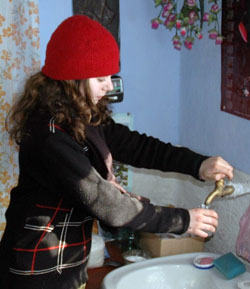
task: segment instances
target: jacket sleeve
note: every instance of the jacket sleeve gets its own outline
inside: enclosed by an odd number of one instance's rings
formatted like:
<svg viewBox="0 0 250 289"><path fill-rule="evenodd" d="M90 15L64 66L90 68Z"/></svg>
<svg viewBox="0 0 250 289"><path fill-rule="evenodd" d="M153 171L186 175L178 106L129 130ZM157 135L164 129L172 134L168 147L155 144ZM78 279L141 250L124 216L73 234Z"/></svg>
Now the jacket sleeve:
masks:
<svg viewBox="0 0 250 289"><path fill-rule="evenodd" d="M148 202L139 200L130 196L131 195L121 193L116 187L106 180L102 178L89 161L85 154L84 149L69 136L65 133L56 130L56 134L50 134L43 143L39 144L41 151L41 162L48 174L53 176L53 182L56 182L62 193L78 205L89 211L90 214L109 226L120 227L128 227L134 230L138 230L152 232L169 232L182 233L186 231L189 224L189 214L187 210L183 209L173 209L155 206Z"/></svg>
<svg viewBox="0 0 250 289"><path fill-rule="evenodd" d="M131 165L135 167L160 170L167 172L176 172L190 175L199 180L199 169L201 164L207 157L194 152L187 148L174 146L170 143L165 143L156 138L154 138L145 134L140 134L136 131L130 131L128 127L124 125L116 123L112 120L103 127L106 141L114 159L123 163Z"/></svg>

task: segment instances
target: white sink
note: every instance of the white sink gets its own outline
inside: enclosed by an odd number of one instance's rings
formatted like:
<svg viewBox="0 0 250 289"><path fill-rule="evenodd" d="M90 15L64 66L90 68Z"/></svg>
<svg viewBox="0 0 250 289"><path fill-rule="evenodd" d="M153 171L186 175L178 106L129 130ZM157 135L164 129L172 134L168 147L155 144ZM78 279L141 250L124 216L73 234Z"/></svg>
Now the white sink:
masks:
<svg viewBox="0 0 250 289"><path fill-rule="evenodd" d="M238 276L231 280L227 280L215 267L208 269L199 269L194 266L193 263L194 258L201 254L205 254L214 258L220 257L219 255L208 253L190 253L186 254L183 254L171 256L156 258L124 266L109 273L104 279L102 285L102 289L180 289L225 289L238 288L237 283L250 280L250 273L246 272Z"/></svg>

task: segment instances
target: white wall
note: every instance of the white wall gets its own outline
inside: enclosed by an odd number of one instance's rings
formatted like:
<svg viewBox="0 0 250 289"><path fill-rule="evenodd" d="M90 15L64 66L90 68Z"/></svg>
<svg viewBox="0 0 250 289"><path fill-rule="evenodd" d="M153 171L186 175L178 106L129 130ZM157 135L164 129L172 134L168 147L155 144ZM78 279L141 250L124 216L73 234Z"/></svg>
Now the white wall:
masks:
<svg viewBox="0 0 250 289"><path fill-rule="evenodd" d="M133 191L140 195L150 198L154 204L165 205L173 204L176 207L182 207L188 209L198 207L204 202L207 196L214 188L214 182L208 182L204 183L196 180L192 177L174 173L160 173L156 171L142 170L135 170L133 177L134 183ZM239 225L240 220L243 214L248 208L250 201L250 194L247 194L234 199L222 199L218 198L213 201L211 208L215 209L219 216L219 225L212 239L205 243L205 251L221 254L224 254L230 252L236 253L235 250L236 242L240 228ZM250 180L250 176L240 171L236 170L234 179L236 183L241 183ZM244 260L240 259L246 264L249 272L250 270L250 264Z"/></svg>

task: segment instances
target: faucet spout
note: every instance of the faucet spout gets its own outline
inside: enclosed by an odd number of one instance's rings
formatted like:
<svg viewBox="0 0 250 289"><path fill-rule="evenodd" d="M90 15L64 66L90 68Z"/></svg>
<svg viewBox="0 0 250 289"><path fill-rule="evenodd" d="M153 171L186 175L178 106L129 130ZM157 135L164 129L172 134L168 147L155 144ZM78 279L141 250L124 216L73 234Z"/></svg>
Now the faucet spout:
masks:
<svg viewBox="0 0 250 289"><path fill-rule="evenodd" d="M228 186L224 187L224 180L222 179L218 181L216 181L214 190L208 195L204 203L206 206L210 206L213 201L216 197L224 197L224 196L232 194L234 191L234 187L232 186Z"/></svg>

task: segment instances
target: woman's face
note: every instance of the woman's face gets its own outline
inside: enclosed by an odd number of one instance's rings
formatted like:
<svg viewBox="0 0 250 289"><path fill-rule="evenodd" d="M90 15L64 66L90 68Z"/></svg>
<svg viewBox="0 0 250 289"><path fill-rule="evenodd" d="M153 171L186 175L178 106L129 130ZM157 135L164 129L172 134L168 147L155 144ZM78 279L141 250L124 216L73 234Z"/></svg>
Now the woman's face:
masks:
<svg viewBox="0 0 250 289"><path fill-rule="evenodd" d="M93 103L97 105L98 101L102 99L102 97L104 97L107 92L113 90L113 85L111 80L111 76L103 76L105 77L89 78L89 86L92 98Z"/></svg>

